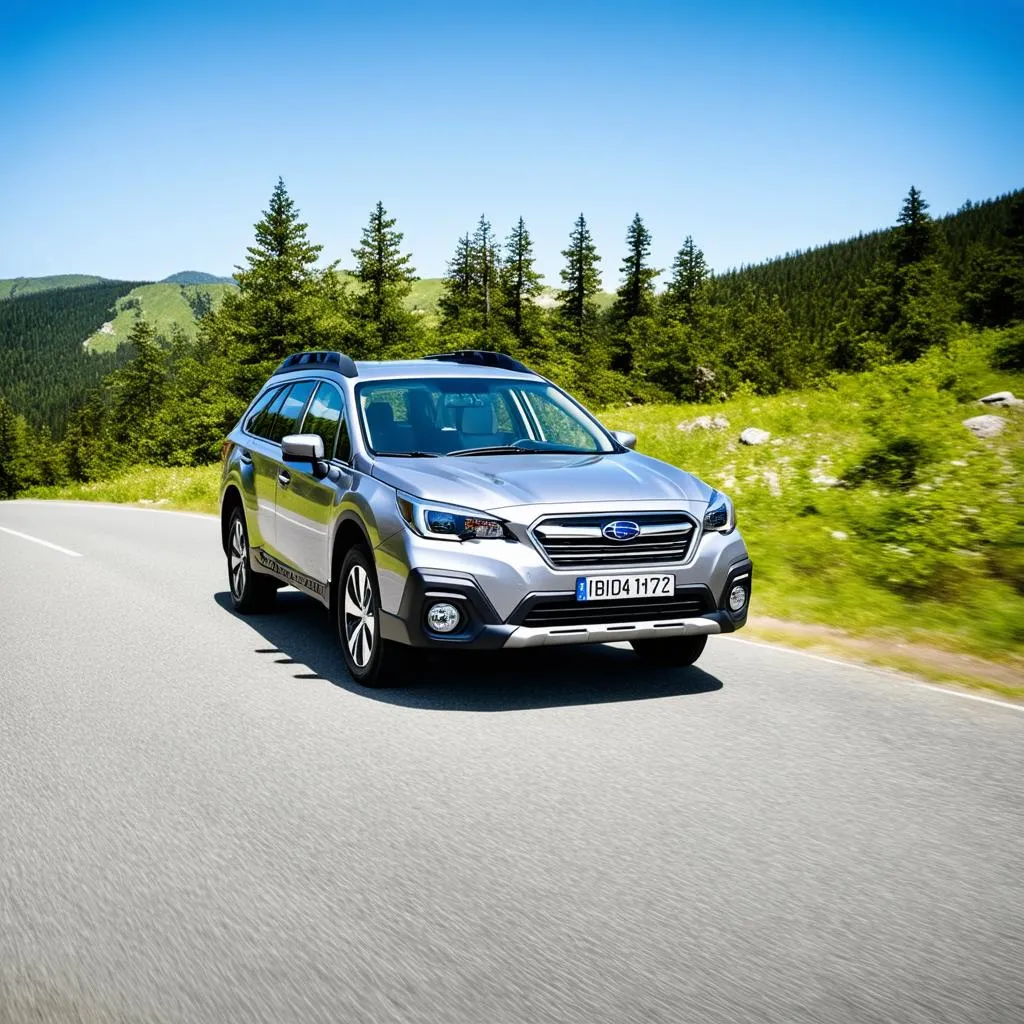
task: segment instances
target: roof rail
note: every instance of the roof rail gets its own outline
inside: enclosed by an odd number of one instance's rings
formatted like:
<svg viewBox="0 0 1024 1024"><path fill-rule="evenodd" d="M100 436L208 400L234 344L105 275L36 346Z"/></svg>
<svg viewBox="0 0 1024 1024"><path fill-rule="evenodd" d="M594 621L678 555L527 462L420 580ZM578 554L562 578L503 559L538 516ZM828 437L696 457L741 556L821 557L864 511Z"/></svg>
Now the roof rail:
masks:
<svg viewBox="0 0 1024 1024"><path fill-rule="evenodd" d="M462 364L486 366L534 375L538 375L523 363L503 353L494 351L466 349L424 356L423 359L457 363Z"/></svg>
<svg viewBox="0 0 1024 1024"><path fill-rule="evenodd" d="M354 378L358 376L358 370L353 360L348 356L339 352L323 351L308 351L291 354L274 371L275 375L287 372L299 371L310 368L320 368L337 370L345 376Z"/></svg>

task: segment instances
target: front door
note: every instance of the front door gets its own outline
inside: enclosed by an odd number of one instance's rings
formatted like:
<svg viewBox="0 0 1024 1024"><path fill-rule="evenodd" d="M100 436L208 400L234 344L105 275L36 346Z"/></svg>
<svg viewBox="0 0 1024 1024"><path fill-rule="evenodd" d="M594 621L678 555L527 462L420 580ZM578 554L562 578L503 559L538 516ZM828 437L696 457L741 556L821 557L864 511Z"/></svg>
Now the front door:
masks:
<svg viewBox="0 0 1024 1024"><path fill-rule="evenodd" d="M347 465L348 457L343 396L335 385L325 381L320 383L298 428L289 432L320 435L324 443L325 465L320 469L329 469L328 475L318 478L309 462L284 461L276 492L277 516L277 547L282 560L319 584L326 584L330 575L330 527L336 502L351 486L352 475ZM339 435L343 438L337 451Z"/></svg>

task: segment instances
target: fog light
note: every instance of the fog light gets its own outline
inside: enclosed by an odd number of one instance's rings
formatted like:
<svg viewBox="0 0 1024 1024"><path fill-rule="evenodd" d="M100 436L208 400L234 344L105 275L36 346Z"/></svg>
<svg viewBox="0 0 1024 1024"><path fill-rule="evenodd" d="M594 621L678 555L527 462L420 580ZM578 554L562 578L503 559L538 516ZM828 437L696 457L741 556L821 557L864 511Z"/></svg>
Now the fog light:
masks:
<svg viewBox="0 0 1024 1024"><path fill-rule="evenodd" d="M747 600L747 596L745 588L740 585L736 585L731 589L728 599L728 604L731 611L735 613L741 611L745 605Z"/></svg>
<svg viewBox="0 0 1024 1024"><path fill-rule="evenodd" d="M459 626L461 618L459 611L454 605L444 602L434 603L428 610L426 618L431 630L440 633L451 633Z"/></svg>

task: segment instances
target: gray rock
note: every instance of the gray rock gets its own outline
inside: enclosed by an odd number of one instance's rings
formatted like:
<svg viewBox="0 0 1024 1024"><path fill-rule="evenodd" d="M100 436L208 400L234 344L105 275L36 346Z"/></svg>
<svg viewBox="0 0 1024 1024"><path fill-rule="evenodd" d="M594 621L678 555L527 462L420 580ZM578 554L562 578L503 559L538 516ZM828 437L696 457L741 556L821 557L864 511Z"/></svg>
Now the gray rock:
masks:
<svg viewBox="0 0 1024 1024"><path fill-rule="evenodd" d="M831 533L831 537L836 540L840 541L844 541L848 539L848 535L845 531L837 530L832 530Z"/></svg>
<svg viewBox="0 0 1024 1024"><path fill-rule="evenodd" d="M1003 407L1018 407L1024 405L1024 400L1015 397L1011 391L1001 391L986 396L979 399L980 403L988 406Z"/></svg>
<svg viewBox="0 0 1024 1024"><path fill-rule="evenodd" d="M991 414L972 417L964 420L962 424L976 436L981 439L993 438L1001 434L1005 428L1006 424L1005 418Z"/></svg>
<svg viewBox="0 0 1024 1024"><path fill-rule="evenodd" d="M746 445L754 446L764 444L769 440L771 436L769 432L759 428L750 427L743 430L739 437L740 442Z"/></svg>
<svg viewBox="0 0 1024 1024"><path fill-rule="evenodd" d="M707 415L702 415L689 422L684 422L677 424L677 430L689 432L695 430L712 430L725 429L730 425L728 419L723 415L717 413L714 417Z"/></svg>

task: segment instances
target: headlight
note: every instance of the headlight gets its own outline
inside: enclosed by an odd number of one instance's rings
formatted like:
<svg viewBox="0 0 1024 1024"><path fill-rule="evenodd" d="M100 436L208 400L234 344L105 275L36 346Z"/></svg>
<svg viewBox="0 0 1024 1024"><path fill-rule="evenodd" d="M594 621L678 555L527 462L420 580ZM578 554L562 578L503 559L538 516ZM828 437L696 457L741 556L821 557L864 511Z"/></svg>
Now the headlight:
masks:
<svg viewBox="0 0 1024 1024"><path fill-rule="evenodd" d="M725 495L713 490L708 503L708 509L704 516L703 527L705 532L719 532L727 534L733 531L736 526L734 510L731 500Z"/></svg>
<svg viewBox="0 0 1024 1024"><path fill-rule="evenodd" d="M472 539L511 539L511 535L501 520L473 510L434 502L427 502L399 492L398 505L402 517L411 529L422 536L440 540L462 541Z"/></svg>

